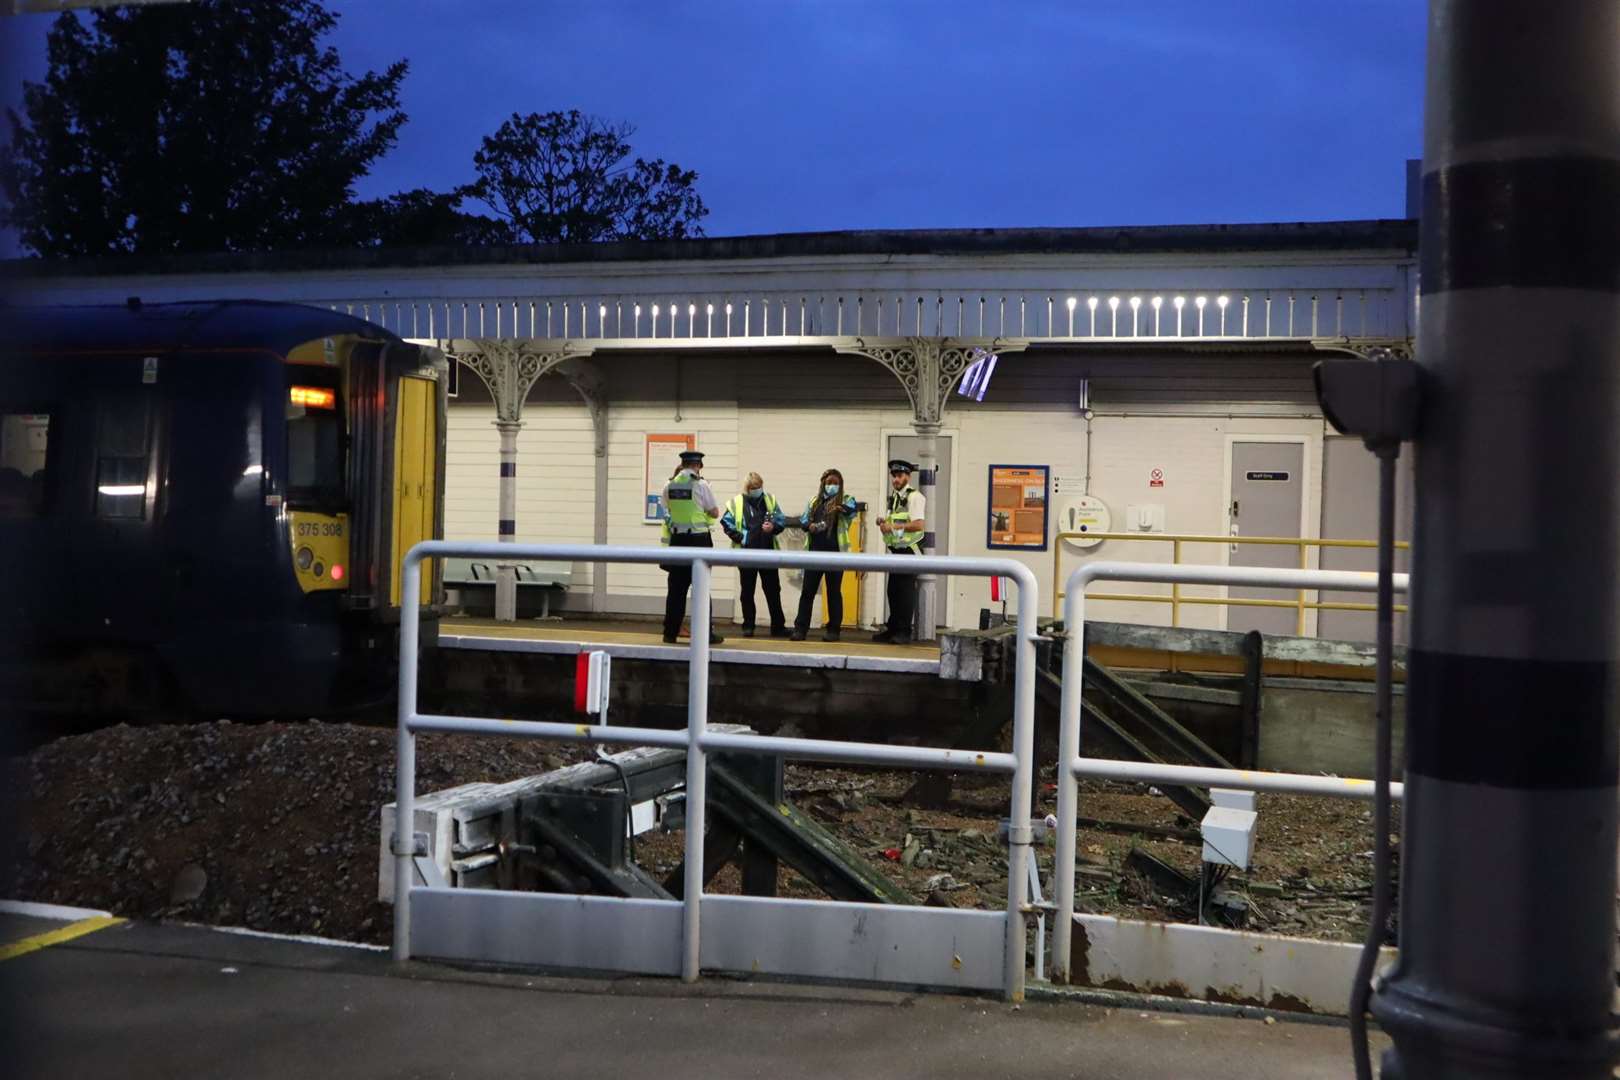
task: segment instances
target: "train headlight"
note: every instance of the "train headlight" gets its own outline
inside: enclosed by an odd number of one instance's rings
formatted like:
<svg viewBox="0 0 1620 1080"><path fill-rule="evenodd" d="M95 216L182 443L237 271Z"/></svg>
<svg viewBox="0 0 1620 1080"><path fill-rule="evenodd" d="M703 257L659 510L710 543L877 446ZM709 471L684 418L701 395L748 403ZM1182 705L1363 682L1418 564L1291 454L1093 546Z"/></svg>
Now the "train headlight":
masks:
<svg viewBox="0 0 1620 1080"><path fill-rule="evenodd" d="M314 575L318 578L324 575L325 568L324 564L319 562L314 563L313 571Z"/></svg>
<svg viewBox="0 0 1620 1080"><path fill-rule="evenodd" d="M314 555L312 549L307 546L299 548L296 554L296 560L298 568L302 571L308 571L314 560Z"/></svg>

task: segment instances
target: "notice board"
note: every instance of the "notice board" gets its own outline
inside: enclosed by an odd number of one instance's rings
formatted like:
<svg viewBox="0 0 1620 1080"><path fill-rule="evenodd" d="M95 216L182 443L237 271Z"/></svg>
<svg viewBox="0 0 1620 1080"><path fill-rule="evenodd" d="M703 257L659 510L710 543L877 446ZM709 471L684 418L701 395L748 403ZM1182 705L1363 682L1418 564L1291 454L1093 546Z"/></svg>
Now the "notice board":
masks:
<svg viewBox="0 0 1620 1080"><path fill-rule="evenodd" d="M987 548L996 549L1045 550L1047 545L1047 515L1050 480L1050 467L1035 465L990 465L989 470L987 528Z"/></svg>
<svg viewBox="0 0 1620 1080"><path fill-rule="evenodd" d="M664 485L679 466L679 455L684 451L695 449L695 434L648 433L645 438L644 473L644 523L657 524L663 519L660 501Z"/></svg>

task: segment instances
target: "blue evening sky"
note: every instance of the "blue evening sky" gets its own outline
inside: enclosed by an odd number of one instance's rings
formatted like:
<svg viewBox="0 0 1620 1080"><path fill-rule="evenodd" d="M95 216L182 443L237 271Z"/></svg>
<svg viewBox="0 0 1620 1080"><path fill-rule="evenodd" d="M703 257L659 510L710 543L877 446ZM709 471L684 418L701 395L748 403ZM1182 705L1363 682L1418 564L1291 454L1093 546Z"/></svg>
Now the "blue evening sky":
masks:
<svg viewBox="0 0 1620 1080"><path fill-rule="evenodd" d="M636 125L635 152L697 170L710 236L831 229L1221 223L1399 217L1404 211L1404 160L1420 155L1425 11L1419 0L373 0L332 0L341 21L334 41L351 72L410 60L402 101L410 118L396 147L361 187L364 196L467 182L477 142L511 113L574 108ZM9 38L0 102L16 105L23 79L42 76L48 15L0 19Z"/></svg>

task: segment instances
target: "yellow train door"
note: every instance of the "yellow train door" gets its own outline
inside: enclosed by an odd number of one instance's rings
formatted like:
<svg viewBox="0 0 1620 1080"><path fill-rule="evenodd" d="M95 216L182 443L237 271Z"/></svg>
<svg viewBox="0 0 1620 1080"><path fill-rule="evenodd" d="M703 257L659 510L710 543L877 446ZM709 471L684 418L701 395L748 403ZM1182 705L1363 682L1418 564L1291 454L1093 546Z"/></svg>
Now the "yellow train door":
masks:
<svg viewBox="0 0 1620 1080"><path fill-rule="evenodd" d="M861 625L861 588L865 573L847 572L842 575L840 590L843 604L843 619L842 626L857 627ZM865 512L863 507L852 530L850 552L863 551ZM828 619L826 598L828 586L824 583L820 590L820 611L822 624L826 626Z"/></svg>
<svg viewBox="0 0 1620 1080"><path fill-rule="evenodd" d="M418 542L433 538L436 473L434 455L437 444L436 384L433 380L414 376L402 376L400 380L394 437L393 506L392 524L393 548L391 603L398 607L402 598L402 560L405 553ZM432 602L430 565L425 561L420 567L422 604Z"/></svg>

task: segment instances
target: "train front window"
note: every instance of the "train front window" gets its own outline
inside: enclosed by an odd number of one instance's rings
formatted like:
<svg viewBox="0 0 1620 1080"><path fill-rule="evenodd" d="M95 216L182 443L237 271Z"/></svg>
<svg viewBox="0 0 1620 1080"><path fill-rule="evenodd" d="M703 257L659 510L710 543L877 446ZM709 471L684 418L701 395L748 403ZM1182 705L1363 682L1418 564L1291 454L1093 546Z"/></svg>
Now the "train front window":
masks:
<svg viewBox="0 0 1620 1080"><path fill-rule="evenodd" d="M23 412L0 412L0 518L23 518L40 516L44 511L48 458L50 415L45 413Z"/></svg>
<svg viewBox="0 0 1620 1080"><path fill-rule="evenodd" d="M296 383L289 385L286 408L287 428L287 466L286 485L290 501L305 503L328 503L341 501L345 495L344 473L344 429L338 394L334 388Z"/></svg>

